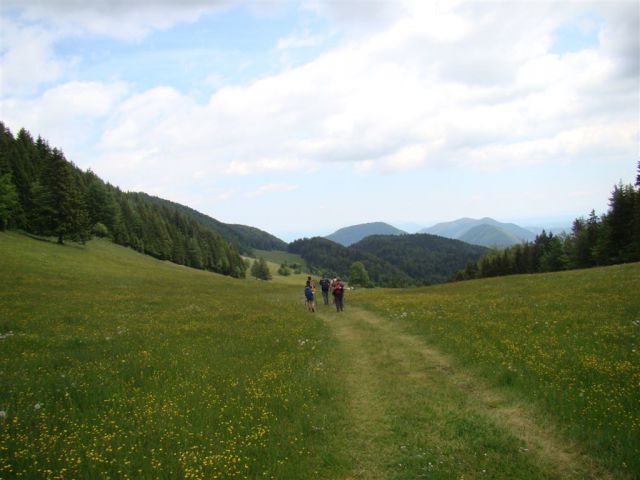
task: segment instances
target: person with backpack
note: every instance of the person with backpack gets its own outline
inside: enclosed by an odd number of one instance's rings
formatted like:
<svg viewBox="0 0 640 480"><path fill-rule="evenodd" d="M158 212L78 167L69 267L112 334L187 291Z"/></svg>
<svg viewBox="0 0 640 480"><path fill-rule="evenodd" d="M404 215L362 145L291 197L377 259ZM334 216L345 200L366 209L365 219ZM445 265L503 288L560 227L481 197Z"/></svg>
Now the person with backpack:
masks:
<svg viewBox="0 0 640 480"><path fill-rule="evenodd" d="M321 288L324 305L328 305L329 303L329 289L331 282L327 276L325 275L319 282Z"/></svg>
<svg viewBox="0 0 640 480"><path fill-rule="evenodd" d="M314 292L310 280L307 280L306 285L304 291L307 306L309 311L314 312L315 312Z"/></svg>
<svg viewBox="0 0 640 480"><path fill-rule="evenodd" d="M344 283L337 277L333 290L334 302L336 306L337 312L343 311Z"/></svg>

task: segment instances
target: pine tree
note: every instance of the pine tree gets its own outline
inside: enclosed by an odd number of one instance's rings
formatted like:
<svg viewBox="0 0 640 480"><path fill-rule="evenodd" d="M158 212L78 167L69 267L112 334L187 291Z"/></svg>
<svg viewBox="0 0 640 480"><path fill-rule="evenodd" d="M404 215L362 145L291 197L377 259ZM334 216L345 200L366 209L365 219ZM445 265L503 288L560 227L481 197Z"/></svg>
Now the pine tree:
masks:
<svg viewBox="0 0 640 480"><path fill-rule="evenodd" d="M7 172L8 173L0 174L0 230L4 230L10 227L14 220L18 211L19 207L18 195L17 190L11 179L11 174Z"/></svg>
<svg viewBox="0 0 640 480"><path fill-rule="evenodd" d="M251 267L251 275L257 279L270 280L272 277L267 264L264 258L260 256L260 258L254 261Z"/></svg>
<svg viewBox="0 0 640 480"><path fill-rule="evenodd" d="M56 236L61 245L65 238L83 242L90 238L89 227L89 217L79 188L74 179L72 167L66 160L61 152L54 149L43 172L39 188L36 192L36 221L41 233Z"/></svg>
<svg viewBox="0 0 640 480"><path fill-rule="evenodd" d="M634 207L636 192L632 186L619 184L615 186L610 198L610 209L605 218L608 229L607 233L606 250L610 262L615 263L631 261L632 257Z"/></svg>
<svg viewBox="0 0 640 480"><path fill-rule="evenodd" d="M91 226L93 226L98 223L102 223L110 229L113 227L115 214L115 203L113 198L106 186L93 172L88 171L88 185L86 199L86 204Z"/></svg>

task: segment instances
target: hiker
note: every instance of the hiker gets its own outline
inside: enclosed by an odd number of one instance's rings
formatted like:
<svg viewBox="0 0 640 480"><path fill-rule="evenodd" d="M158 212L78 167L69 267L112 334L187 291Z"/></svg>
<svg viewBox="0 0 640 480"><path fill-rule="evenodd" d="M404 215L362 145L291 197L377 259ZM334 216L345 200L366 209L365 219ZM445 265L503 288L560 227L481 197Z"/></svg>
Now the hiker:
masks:
<svg viewBox="0 0 640 480"><path fill-rule="evenodd" d="M329 303L329 289L331 281L327 278L326 274L319 282L321 288L324 305L328 305Z"/></svg>
<svg viewBox="0 0 640 480"><path fill-rule="evenodd" d="M310 280L307 280L304 292L308 309L309 311L314 312L315 312L314 292Z"/></svg>
<svg viewBox="0 0 640 480"><path fill-rule="evenodd" d="M341 278L336 278L335 284L333 288L333 292L334 302L336 306L337 311L339 312L343 311L343 303L344 289L344 285L340 279Z"/></svg>
<svg viewBox="0 0 640 480"><path fill-rule="evenodd" d="M335 276L330 282L330 293L333 294L333 291L336 284L337 279Z"/></svg>

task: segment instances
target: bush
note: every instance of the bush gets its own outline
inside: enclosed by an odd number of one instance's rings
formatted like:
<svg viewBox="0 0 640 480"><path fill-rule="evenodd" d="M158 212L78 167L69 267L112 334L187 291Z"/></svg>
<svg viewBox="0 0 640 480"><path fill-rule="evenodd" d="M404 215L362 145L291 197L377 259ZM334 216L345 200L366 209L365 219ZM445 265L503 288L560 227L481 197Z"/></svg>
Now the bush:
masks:
<svg viewBox="0 0 640 480"><path fill-rule="evenodd" d="M109 237L109 231L107 227L103 223L97 222L93 227L92 232L95 236L103 238L105 237Z"/></svg>

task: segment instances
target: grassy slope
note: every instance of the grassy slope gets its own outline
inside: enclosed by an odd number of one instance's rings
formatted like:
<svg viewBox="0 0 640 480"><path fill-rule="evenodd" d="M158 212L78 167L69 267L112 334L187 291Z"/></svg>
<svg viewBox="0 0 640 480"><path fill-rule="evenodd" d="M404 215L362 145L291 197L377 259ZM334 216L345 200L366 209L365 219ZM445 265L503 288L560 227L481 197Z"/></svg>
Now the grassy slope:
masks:
<svg viewBox="0 0 640 480"><path fill-rule="evenodd" d="M640 263L554 274L519 276L466 282L419 289L357 291L351 299L376 311L449 354L491 384L537 405L544 415L563 425L569 437L577 439L584 448L614 471L632 473L633 478L640 477L640 294Z"/></svg>
<svg viewBox="0 0 640 480"><path fill-rule="evenodd" d="M268 251L254 250L255 257L242 257L253 263L256 259L261 257L265 259L270 272L272 276L272 280L266 283L271 284L283 284L292 286L296 285L300 287L301 293L309 274L303 269L304 273L296 274L292 272L286 276L278 274L278 269L280 268L283 258L288 258L298 263L302 261L302 265L306 266L299 256L294 254L290 254L286 252L276 251L270 252ZM246 274L248 279L261 283L265 283L252 277L249 267ZM292 257L286 257L290 255Z"/></svg>
<svg viewBox="0 0 640 480"><path fill-rule="evenodd" d="M304 271L308 268L303 258L299 255L284 251L275 250L271 251L254 249L254 256L257 258L262 257L266 260L270 262L278 264L278 267L285 261L290 265L295 263L302 266Z"/></svg>
<svg viewBox="0 0 640 480"><path fill-rule="evenodd" d="M237 280L157 261L102 241L63 247L0 232L0 410L7 413L0 421L0 477L44 477L115 478L214 478L222 472L222 478L364 478L372 472L353 470L352 442L364 431L364 460L377 461L383 478L417 478L429 470L432 478L480 478L485 469L496 478L536 478L536 464L518 458L526 468L516 475L519 443L511 443L483 413L465 414L466 395L429 373L424 384L419 349L366 316L352 318L349 324L371 332L356 344L335 340L336 331L347 326L339 317L327 323L332 308L321 306L325 323L303 310L299 280L276 276L272 282ZM436 345L483 380L538 407L548 422L564 424L568 434L618 472L638 476L639 361L638 357L640 264L559 274L514 277L407 290L356 290L347 293L347 312L353 302L374 308L392 324L426 345ZM380 464L382 456L371 455L369 434L380 437L393 461ZM352 411L359 387L373 411ZM377 417L392 432L388 435L362 423ZM452 465L434 476L430 469L436 461ZM349 359L362 359L364 371L353 370ZM433 426L415 431L416 419ZM488 459L505 468L482 467ZM430 450L413 451L419 440ZM388 367L400 359L400 372ZM435 405L444 405L447 415L441 415ZM488 448L492 455L475 458Z"/></svg>
<svg viewBox="0 0 640 480"><path fill-rule="evenodd" d="M335 388L326 372L331 341L323 323L309 317L302 307L301 291L291 287L252 280L236 280L159 261L103 241L93 241L85 246L60 246L10 233L0 233L0 410L5 412L0 419L0 477L55 478L214 478L310 478L320 469L328 479L339 475L341 457L332 452L329 461L323 452L336 450L327 447L333 417L341 410L330 398Z"/></svg>

